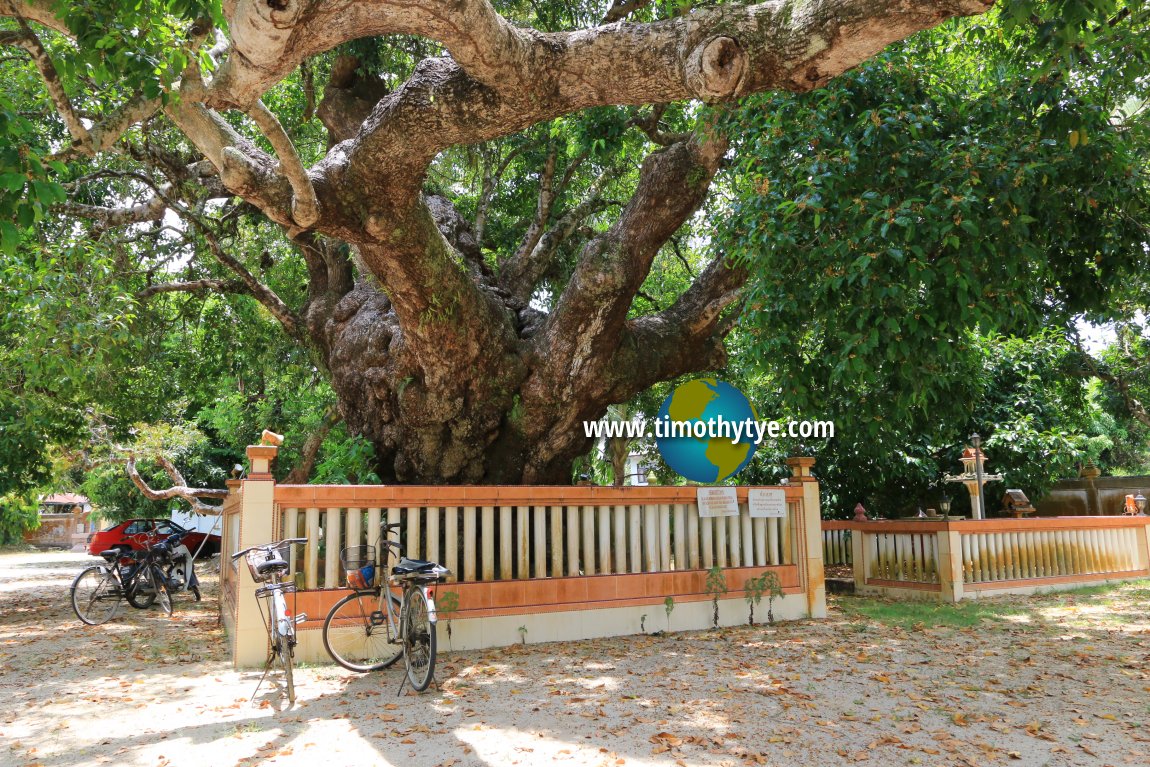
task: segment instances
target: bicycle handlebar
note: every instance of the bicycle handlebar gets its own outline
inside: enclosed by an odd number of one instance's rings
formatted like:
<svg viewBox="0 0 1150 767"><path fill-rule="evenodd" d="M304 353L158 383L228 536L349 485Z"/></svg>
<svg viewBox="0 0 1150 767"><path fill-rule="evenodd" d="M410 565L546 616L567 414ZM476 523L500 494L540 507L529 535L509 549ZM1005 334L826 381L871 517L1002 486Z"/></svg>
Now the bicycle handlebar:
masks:
<svg viewBox="0 0 1150 767"><path fill-rule="evenodd" d="M308 538L289 538L273 543L265 544L249 547L230 556L233 561L249 552L258 550L269 551L280 547L286 544L294 544L307 543Z"/></svg>

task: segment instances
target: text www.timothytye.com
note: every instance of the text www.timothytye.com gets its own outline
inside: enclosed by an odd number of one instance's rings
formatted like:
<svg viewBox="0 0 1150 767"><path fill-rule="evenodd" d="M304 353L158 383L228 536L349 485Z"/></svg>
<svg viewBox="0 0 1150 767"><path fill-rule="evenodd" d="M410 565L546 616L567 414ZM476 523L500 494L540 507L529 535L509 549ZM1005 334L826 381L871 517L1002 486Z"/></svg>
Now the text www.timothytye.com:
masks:
<svg viewBox="0 0 1150 767"><path fill-rule="evenodd" d="M741 420L729 420L720 415L714 418L685 421L672 420L668 417L658 418L651 423L641 419L626 421L583 421L585 436L589 438L605 438L641 439L653 436L657 439L689 437L700 439L727 439L733 444L750 441L759 446L767 438L774 439L779 437L829 439L836 435L833 421L759 421L749 418Z"/></svg>

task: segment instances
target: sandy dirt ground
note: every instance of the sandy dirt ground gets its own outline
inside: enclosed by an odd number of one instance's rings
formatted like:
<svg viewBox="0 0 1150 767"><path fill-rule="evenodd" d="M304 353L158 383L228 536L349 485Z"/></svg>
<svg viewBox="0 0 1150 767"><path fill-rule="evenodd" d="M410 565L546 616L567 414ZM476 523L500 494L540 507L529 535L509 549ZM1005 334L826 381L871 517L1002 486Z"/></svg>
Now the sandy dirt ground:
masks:
<svg viewBox="0 0 1150 767"><path fill-rule="evenodd" d="M217 622L214 578L201 604L178 594L173 618L124 606L111 624L89 628L74 618L67 587L89 558L84 555L20 551L0 554L0 765L18 767L73 765L209 766L256 765L381 765L475 767L486 765L835 765L865 762L886 765L1150 765L1150 582L1133 583L1109 591L981 603L960 609L895 605L850 597L835 598L830 619L724 630L525 646L481 652L440 653L439 690L398 696L400 668L361 677L327 665L297 669L298 702L289 709L277 686L267 684L250 700L260 673L232 671ZM665 618L660 608L647 625L659 629Z"/></svg>

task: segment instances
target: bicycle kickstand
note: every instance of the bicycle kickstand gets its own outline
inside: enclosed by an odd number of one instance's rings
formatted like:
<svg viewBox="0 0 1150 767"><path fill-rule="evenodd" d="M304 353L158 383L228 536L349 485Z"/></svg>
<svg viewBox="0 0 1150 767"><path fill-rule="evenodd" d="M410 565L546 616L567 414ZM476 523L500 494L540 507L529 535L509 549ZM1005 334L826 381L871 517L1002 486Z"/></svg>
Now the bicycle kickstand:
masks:
<svg viewBox="0 0 1150 767"><path fill-rule="evenodd" d="M253 702L255 697L271 669L274 662L275 657L274 653L270 653L265 663L264 669L259 681L249 700L249 704Z"/></svg>

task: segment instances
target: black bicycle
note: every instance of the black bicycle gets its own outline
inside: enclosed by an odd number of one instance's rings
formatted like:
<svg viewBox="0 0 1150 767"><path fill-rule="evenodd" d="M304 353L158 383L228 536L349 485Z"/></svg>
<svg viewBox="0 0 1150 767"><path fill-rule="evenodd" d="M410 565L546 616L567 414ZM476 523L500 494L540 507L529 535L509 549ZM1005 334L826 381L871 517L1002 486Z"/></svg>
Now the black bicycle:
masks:
<svg viewBox="0 0 1150 767"><path fill-rule="evenodd" d="M114 617L122 599L135 608L144 609L159 601L161 609L169 615L173 612L167 579L158 562L157 546L149 546L146 541L144 550L126 552L120 548L106 550L99 553L106 563L88 567L75 578L70 588L71 604L78 618L85 624L94 625L105 623Z"/></svg>
<svg viewBox="0 0 1150 767"><path fill-rule="evenodd" d="M390 533L400 527L399 523L384 523L381 528L383 562L378 564L375 546L353 546L341 551L341 559L352 593L335 604L325 619L322 635L325 649L338 664L352 671L366 672L389 667L402 656L406 664L406 679L417 692L427 689L433 679L436 660L436 613L432 586L445 578L450 571L434 562L400 557L401 543L387 539ZM387 573L386 583L376 584L377 564ZM399 562L388 571L388 565L393 553Z"/></svg>

